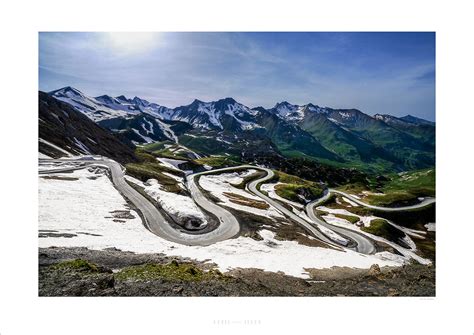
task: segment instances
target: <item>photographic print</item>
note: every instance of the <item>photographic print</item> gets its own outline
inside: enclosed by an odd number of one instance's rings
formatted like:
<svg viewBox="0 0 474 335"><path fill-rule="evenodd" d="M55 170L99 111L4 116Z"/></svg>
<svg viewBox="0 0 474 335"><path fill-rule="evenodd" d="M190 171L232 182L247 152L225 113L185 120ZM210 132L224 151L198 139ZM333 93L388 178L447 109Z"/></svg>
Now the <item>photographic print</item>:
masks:
<svg viewBox="0 0 474 335"><path fill-rule="evenodd" d="M38 151L38 228L39 296L435 296L436 231L435 102L435 32L39 32Z"/></svg>

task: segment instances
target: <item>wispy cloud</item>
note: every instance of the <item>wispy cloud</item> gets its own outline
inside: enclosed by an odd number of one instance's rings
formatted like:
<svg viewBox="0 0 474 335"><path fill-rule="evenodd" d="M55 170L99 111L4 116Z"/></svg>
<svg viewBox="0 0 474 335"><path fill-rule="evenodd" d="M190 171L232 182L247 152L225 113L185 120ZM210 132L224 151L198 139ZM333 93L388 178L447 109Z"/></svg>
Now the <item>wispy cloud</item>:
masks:
<svg viewBox="0 0 474 335"><path fill-rule="evenodd" d="M395 33L391 34L355 33L164 33L150 34L139 43L129 40L133 35L120 37L112 44L109 36L103 33L40 33L40 89L48 91L67 85L75 86L89 94L136 95L172 107L189 103L195 98L203 100L212 100L230 96L252 107L259 105L269 107L282 100L298 103L312 102L320 105L336 107L355 107L372 114L382 112L397 115L411 114L434 120L434 34Z"/></svg>

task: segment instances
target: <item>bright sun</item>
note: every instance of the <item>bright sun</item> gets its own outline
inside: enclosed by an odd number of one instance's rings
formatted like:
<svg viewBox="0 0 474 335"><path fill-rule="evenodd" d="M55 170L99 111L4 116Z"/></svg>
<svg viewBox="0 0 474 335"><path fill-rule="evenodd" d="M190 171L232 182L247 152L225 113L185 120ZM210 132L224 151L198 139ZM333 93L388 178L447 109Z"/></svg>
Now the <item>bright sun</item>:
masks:
<svg viewBox="0 0 474 335"><path fill-rule="evenodd" d="M153 48L157 41L159 33L137 32L111 32L107 34L107 38L113 48L119 51L126 53L139 53L144 52Z"/></svg>

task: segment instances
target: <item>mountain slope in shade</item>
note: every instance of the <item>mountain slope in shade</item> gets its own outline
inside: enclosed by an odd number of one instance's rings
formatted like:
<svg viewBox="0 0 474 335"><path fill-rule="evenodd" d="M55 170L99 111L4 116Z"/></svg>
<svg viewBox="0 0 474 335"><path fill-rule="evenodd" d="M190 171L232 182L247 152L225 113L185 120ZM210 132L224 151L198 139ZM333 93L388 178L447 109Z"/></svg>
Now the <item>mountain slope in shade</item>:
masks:
<svg viewBox="0 0 474 335"><path fill-rule="evenodd" d="M340 126L336 123L331 121L322 113L307 113L299 124L301 128L305 130L320 141L323 146L329 149L348 161L357 161L363 163L389 163L395 165L402 163L387 151L368 140L357 135Z"/></svg>
<svg viewBox="0 0 474 335"><path fill-rule="evenodd" d="M99 121L98 124L114 132L119 133L124 137L136 144L152 143L158 141L163 141L168 140L174 142L178 142L178 136L184 132L193 128L189 124L177 121L164 121L149 114L141 113L141 114L129 117L130 118L113 118Z"/></svg>
<svg viewBox="0 0 474 335"><path fill-rule="evenodd" d="M66 87L61 89L49 92L50 95L59 100L67 103L71 105L76 109L84 114L92 120L96 122L105 119L117 117L126 117L130 114L136 114L140 112L139 110L129 105L126 106L121 104L119 100L115 99L109 101L109 96L101 96L99 100L95 98L87 96L75 88L70 87ZM108 101L111 103L105 104L104 101Z"/></svg>
<svg viewBox="0 0 474 335"><path fill-rule="evenodd" d="M327 108L325 113L329 120L359 136L373 143L388 152L402 163L395 167L398 169L419 169L433 166L435 154L433 146L414 136L410 133L393 127L383 121L365 114L355 109L333 109Z"/></svg>
<svg viewBox="0 0 474 335"><path fill-rule="evenodd" d="M373 117L383 121L387 124L399 130L406 132L415 137L424 143L426 143L434 147L435 143L435 124L429 121L417 118L415 119L420 121L413 122L407 121L406 117L402 118L398 118L390 115L382 114L377 114ZM410 117L409 119L414 117Z"/></svg>
<svg viewBox="0 0 474 335"><path fill-rule="evenodd" d="M255 114L252 110L230 98L227 98L212 102L203 102L196 99L189 105L174 108L172 114L168 116L168 120L177 120L186 122L190 124L195 128L207 130L228 130L235 131L250 130L259 127L255 122L254 118Z"/></svg>
<svg viewBox="0 0 474 335"><path fill-rule="evenodd" d="M39 138L41 139L39 145L39 151L51 157L61 157L65 154L44 142L48 142L74 155L89 154L94 154L106 156L123 163L131 162L136 160L133 148L126 145L112 134L95 123L87 117L73 108L68 104L60 101L43 92L39 92Z"/></svg>
<svg viewBox="0 0 474 335"><path fill-rule="evenodd" d="M293 157L301 156L305 156L341 162L342 160L337 154L326 149L319 141L306 131L294 124L287 122L283 119L272 112L261 108L254 109L259 112L257 115L257 121L263 128L262 132L272 140L283 154Z"/></svg>

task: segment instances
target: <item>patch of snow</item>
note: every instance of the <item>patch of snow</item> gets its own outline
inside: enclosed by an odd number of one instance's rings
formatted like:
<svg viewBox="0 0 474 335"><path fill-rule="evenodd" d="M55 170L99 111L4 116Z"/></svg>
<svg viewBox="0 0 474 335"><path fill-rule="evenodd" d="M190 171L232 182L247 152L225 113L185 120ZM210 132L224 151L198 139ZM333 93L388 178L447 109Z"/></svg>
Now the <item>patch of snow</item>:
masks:
<svg viewBox="0 0 474 335"><path fill-rule="evenodd" d="M354 207L358 207L359 205L356 203L345 197L342 197L342 199L350 205Z"/></svg>
<svg viewBox="0 0 474 335"><path fill-rule="evenodd" d="M63 149L58 146L51 143L43 139L39 138L39 142L43 143L65 154L66 156L71 157L73 156L73 154Z"/></svg>
<svg viewBox="0 0 474 335"><path fill-rule="evenodd" d="M202 222L201 227L206 226L208 222L204 214L191 197L164 191L158 181L154 179L150 179L145 183L137 184L142 186L147 194L158 202L164 211L180 219L183 219L192 217L197 219ZM132 178L128 180L134 182Z"/></svg>
<svg viewBox="0 0 474 335"><path fill-rule="evenodd" d="M144 119L145 123L146 121L149 127L149 129L146 128L144 123L142 123L142 127L147 133L148 134L152 133L153 135L154 131L153 123L146 119Z"/></svg>
<svg viewBox="0 0 474 335"><path fill-rule="evenodd" d="M187 161L174 159L158 157L157 159L160 163L162 165L169 168L176 170L181 171L179 168L179 165L186 162Z"/></svg>
<svg viewBox="0 0 474 335"><path fill-rule="evenodd" d="M91 142L95 144L96 144L98 143L89 137L86 138Z"/></svg>
<svg viewBox="0 0 474 335"><path fill-rule="evenodd" d="M150 143L154 142L150 137L143 135L137 130L134 128L131 129L139 136L143 138L143 139L146 143ZM142 125L143 127L143 124Z"/></svg>
<svg viewBox="0 0 474 335"><path fill-rule="evenodd" d="M367 191L362 191L362 194L367 195L379 196L383 196L386 194L382 193L379 193Z"/></svg>
<svg viewBox="0 0 474 335"><path fill-rule="evenodd" d="M183 178L172 174L167 172L162 172L162 174L163 174L179 182L179 183L183 183Z"/></svg>
<svg viewBox="0 0 474 335"><path fill-rule="evenodd" d="M175 134L174 132L169 125L157 119L157 122L160 128L167 137L171 139L176 143L178 143L178 138Z"/></svg>
<svg viewBox="0 0 474 335"><path fill-rule="evenodd" d="M436 223L429 223L424 226L427 228L427 231L436 231Z"/></svg>
<svg viewBox="0 0 474 335"><path fill-rule="evenodd" d="M85 145L75 137L74 136L74 141L76 145L80 148L81 151L85 154L91 155L91 153L88 147Z"/></svg>

